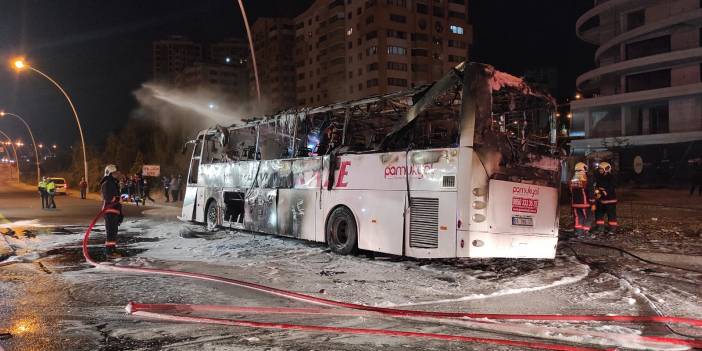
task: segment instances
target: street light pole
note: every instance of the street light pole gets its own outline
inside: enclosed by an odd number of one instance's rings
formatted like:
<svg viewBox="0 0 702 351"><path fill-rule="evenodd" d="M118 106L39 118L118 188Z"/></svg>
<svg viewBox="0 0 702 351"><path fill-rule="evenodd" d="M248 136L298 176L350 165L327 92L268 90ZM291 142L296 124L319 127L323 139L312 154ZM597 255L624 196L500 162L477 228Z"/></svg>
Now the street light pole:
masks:
<svg viewBox="0 0 702 351"><path fill-rule="evenodd" d="M17 178L18 184L20 181L20 174L19 161L14 144L12 143L12 139L4 132L0 129L0 134L4 136L9 142L9 143L12 147L15 159L15 165L17 169ZM12 174L9 175L12 176Z"/></svg>
<svg viewBox="0 0 702 351"><path fill-rule="evenodd" d="M257 97L259 104L261 101L261 93L259 77L257 67L255 52L251 33L247 17L243 3L243 0L238 0L238 4L240 8L244 22L247 34L252 61L254 73L257 92Z"/></svg>
<svg viewBox="0 0 702 351"><path fill-rule="evenodd" d="M21 70L27 68L39 74L48 80L52 83L61 91L68 102L75 118L78 128L81 140L84 168L84 177L85 181L89 184L88 167L87 160L86 149L82 127L75 107L70 97L60 84L49 76L37 69L29 65L21 59L17 59L19 60L15 60L14 65L17 70Z"/></svg>
<svg viewBox="0 0 702 351"><path fill-rule="evenodd" d="M15 117L21 121L24 124L28 131L34 147L35 155L36 166L37 178L37 182L38 184L41 178L40 171L39 159L38 154L37 145L35 140L31 129L27 122L20 116L16 114L3 111L0 111L0 117L7 115Z"/></svg>

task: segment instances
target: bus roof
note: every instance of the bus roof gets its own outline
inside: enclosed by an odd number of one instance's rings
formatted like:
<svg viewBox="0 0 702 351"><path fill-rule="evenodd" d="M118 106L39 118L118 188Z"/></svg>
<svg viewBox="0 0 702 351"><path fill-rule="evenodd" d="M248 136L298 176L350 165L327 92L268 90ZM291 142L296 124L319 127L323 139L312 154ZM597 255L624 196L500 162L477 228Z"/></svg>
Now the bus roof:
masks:
<svg viewBox="0 0 702 351"><path fill-rule="evenodd" d="M293 118L303 118L307 115L312 115L372 104L385 100L393 100L412 99L417 96L425 93L434 86L445 81L453 82L453 79L462 77L465 68L467 64L475 64L483 67L490 77L489 84L494 93L503 89L509 89L527 95L542 99L551 105L555 107L556 103L555 99L548 94L528 85L523 79L495 69L493 66L479 63L468 63L467 61L461 63L455 67L445 76L440 80L431 84L426 84L414 87L406 90L383 95L377 95L354 100L344 101L322 106L295 108L282 111L274 115L259 117L255 117L243 124L232 124L226 128L232 130L252 127L257 125L274 123ZM408 105L412 105L411 101Z"/></svg>

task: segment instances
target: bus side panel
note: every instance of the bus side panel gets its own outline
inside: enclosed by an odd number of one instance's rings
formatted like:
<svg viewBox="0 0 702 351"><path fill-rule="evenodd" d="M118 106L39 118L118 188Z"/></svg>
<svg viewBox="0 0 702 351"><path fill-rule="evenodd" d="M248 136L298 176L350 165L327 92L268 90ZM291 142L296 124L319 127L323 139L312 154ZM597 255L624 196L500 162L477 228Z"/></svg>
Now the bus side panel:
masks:
<svg viewBox="0 0 702 351"><path fill-rule="evenodd" d="M248 230L256 232L260 232L270 234L277 234L277 212L276 208L277 200L277 189L252 188L247 194L245 201L244 227Z"/></svg>
<svg viewBox="0 0 702 351"><path fill-rule="evenodd" d="M400 191L337 190L336 190L334 191L323 191L324 213L324 224L330 215L330 211L340 204L350 208L355 215L358 232L358 247L361 249L397 255L402 255L403 231L403 209L405 202L406 192Z"/></svg>
<svg viewBox="0 0 702 351"><path fill-rule="evenodd" d="M317 191L314 189L278 189L277 217L278 234L308 240L315 241L316 221L315 203L317 198Z"/></svg>
<svg viewBox="0 0 702 351"><path fill-rule="evenodd" d="M194 221L196 216L194 212L195 208L196 197L197 195L198 187L193 185L187 185L181 212L181 220L186 221Z"/></svg>
<svg viewBox="0 0 702 351"><path fill-rule="evenodd" d="M214 190L211 188L199 187L197 191L195 205L195 222L205 223L205 215L207 203L210 193Z"/></svg>
<svg viewBox="0 0 702 351"><path fill-rule="evenodd" d="M449 258L456 257L456 205L457 197L455 192L421 191L411 191L413 203L409 213L409 219L406 224L405 255L409 257L422 258Z"/></svg>

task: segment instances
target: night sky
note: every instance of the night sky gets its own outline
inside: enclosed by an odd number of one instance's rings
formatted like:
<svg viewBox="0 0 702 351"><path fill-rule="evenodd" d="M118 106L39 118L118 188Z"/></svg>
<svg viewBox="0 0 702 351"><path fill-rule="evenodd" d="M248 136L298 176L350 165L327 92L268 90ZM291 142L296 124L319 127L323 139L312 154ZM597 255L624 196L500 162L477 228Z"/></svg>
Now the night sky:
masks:
<svg viewBox="0 0 702 351"><path fill-rule="evenodd" d="M60 82L74 99L89 144L100 144L107 134L123 125L136 105L132 92L151 77L151 42L176 34L187 36L198 41L213 42L230 37L244 37L243 23L235 0L60 0L1 0L0 5L0 57L5 64L15 55L24 55L36 67ZM555 67L559 70L559 88L555 95L564 97L572 94L576 76L591 68L594 47L580 41L575 37L574 28L577 17L591 6L593 0L546 0L532 1L510 0L471 0L470 10L475 32L472 60L494 64L500 69L519 75L527 69ZM48 143L72 144L78 137L72 114L62 95L47 80L28 72L17 75L4 64L0 69L0 108L23 116L31 125L38 140ZM251 21L260 16L281 16L301 13L312 1L258 0L245 2ZM17 122L0 120L0 129L13 135L24 133Z"/></svg>

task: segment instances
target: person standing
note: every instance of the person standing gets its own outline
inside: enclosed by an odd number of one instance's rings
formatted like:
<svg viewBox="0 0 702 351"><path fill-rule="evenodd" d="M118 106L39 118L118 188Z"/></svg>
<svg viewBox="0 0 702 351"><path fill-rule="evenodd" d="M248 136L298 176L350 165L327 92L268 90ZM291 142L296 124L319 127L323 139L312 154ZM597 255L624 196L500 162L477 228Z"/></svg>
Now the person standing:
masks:
<svg viewBox="0 0 702 351"><path fill-rule="evenodd" d="M569 187L571 194L571 206L573 210L573 216L575 233L577 236L588 235L591 228L592 220L592 214L591 191L588 182L587 174L588 168L585 163L580 162L575 165L573 178L569 181Z"/></svg>
<svg viewBox="0 0 702 351"><path fill-rule="evenodd" d="M172 175L171 176L170 185L171 197L171 201L173 202L177 202L179 198L180 187L179 180L179 179Z"/></svg>
<svg viewBox="0 0 702 351"><path fill-rule="evenodd" d="M101 195L103 202L103 209L105 212L105 226L106 230L105 251L106 256L111 257L117 256L116 251L118 228L123 219L122 208L120 201L120 197L118 183L116 178L119 177L119 173L115 165L111 164L106 166L103 177L100 183L101 191Z"/></svg>
<svg viewBox="0 0 702 351"><path fill-rule="evenodd" d="M46 185L46 191L48 195L47 208L56 208L56 204L54 198L55 198L56 186L53 180L49 180L47 184Z"/></svg>
<svg viewBox="0 0 702 351"><path fill-rule="evenodd" d="M82 177L79 183L80 195L81 199L86 199L87 185L88 185L84 177Z"/></svg>
<svg viewBox="0 0 702 351"><path fill-rule="evenodd" d="M154 199L150 197L150 183L144 178L142 182L142 205L144 205L145 207L146 199L148 199L154 203L156 203Z"/></svg>
<svg viewBox="0 0 702 351"><path fill-rule="evenodd" d="M47 184L46 177L42 177L42 178L38 184L38 189L40 196L42 209L47 208L48 208L48 194L46 188Z"/></svg>
<svg viewBox="0 0 702 351"><path fill-rule="evenodd" d="M604 229L605 222L604 217L607 216L607 221L608 227L607 232L611 235L618 226L616 207L618 202L616 192L616 188L611 165L607 162L601 162L598 166L597 173L595 176L595 195L597 203L595 214L598 231L600 226Z"/></svg>
<svg viewBox="0 0 702 351"><path fill-rule="evenodd" d="M169 202L169 198L170 180L168 176L163 176L162 179L162 184L164 192L165 200L166 198L165 202Z"/></svg>

